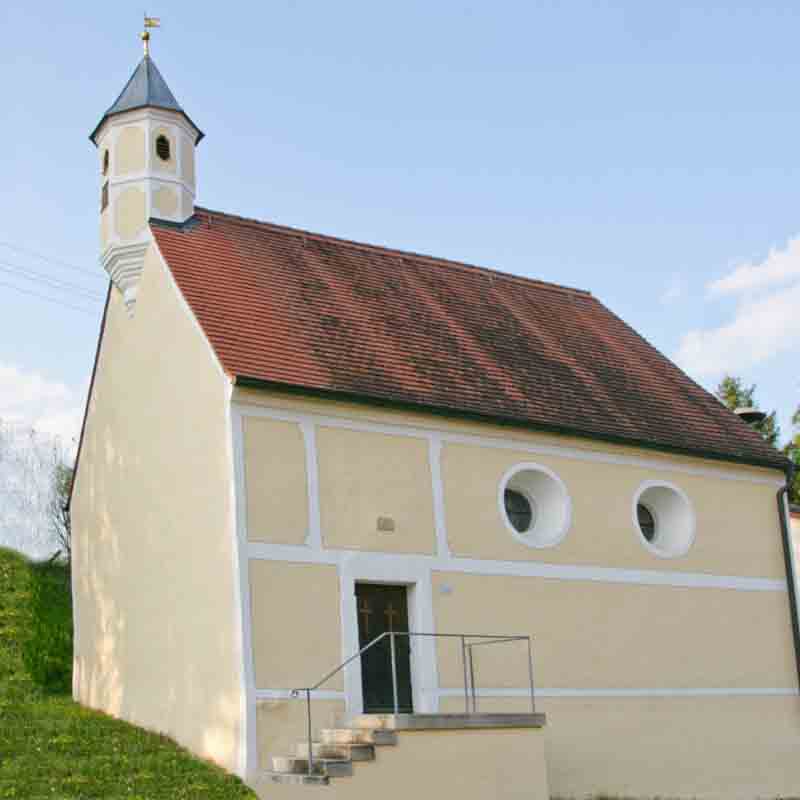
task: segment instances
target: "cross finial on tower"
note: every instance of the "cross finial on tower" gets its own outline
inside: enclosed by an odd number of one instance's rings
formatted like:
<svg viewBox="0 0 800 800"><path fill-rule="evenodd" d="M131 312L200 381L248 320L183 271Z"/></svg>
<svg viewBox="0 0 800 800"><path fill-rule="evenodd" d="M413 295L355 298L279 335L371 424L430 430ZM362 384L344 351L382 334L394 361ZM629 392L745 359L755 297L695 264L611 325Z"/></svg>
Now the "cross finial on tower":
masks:
<svg viewBox="0 0 800 800"><path fill-rule="evenodd" d="M160 27L160 18L154 17L149 17L145 12L144 19L144 30L140 35L143 42L144 52L145 56L149 56L149 49L150 33L148 29Z"/></svg>

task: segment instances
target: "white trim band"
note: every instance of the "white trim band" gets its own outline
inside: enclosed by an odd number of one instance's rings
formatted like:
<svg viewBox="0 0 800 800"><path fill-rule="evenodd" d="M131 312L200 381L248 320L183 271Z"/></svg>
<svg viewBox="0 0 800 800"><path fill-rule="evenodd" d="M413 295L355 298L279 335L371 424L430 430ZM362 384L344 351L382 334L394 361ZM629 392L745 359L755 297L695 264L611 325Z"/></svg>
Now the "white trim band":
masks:
<svg viewBox="0 0 800 800"><path fill-rule="evenodd" d="M658 688L610 689L535 688L534 697L571 698L638 698L661 697L707 697L770 696L797 696L800 691L796 688L740 688L736 687L724 688ZM491 698L530 698L529 689L478 689L476 693L478 697ZM464 698L464 689L440 689L437 693L440 698Z"/></svg>
<svg viewBox="0 0 800 800"><path fill-rule="evenodd" d="M399 554L370 551L316 549L300 545L286 545L248 542L248 557L255 560L266 560L299 563L314 563L340 566L355 559L362 563L369 562L377 568L412 559L422 567L434 571L505 577L533 577L577 581L592 581L608 583L651 585L692 588L710 588L754 591L787 592L786 581L779 579L718 575L672 571L634 570L621 568L555 564L517 561L500 561L451 557Z"/></svg>
<svg viewBox="0 0 800 800"><path fill-rule="evenodd" d="M743 471L759 467L744 465L739 469L733 468L694 467L671 460L677 457L696 458L702 461L702 456L675 456L665 452L662 459L653 459L557 445L542 445L524 441L496 438L470 434L456 434L439 429L397 424L374 423L312 413L301 413L249 404L234 399L234 403L241 414L268 418L280 421L300 423L307 422L319 425L357 431L423 438L438 437L442 443L462 444L569 458L587 462L633 466L656 470L773 486L779 489L784 483L782 478L760 477ZM632 444L624 445L636 450L636 445Z"/></svg>
<svg viewBox="0 0 800 800"><path fill-rule="evenodd" d="M294 699L301 700L305 700L305 695L301 692L295 697L292 696L293 689L259 689L255 690L255 701L280 700L289 700ZM339 700L344 702L346 698L344 691L330 690L318 690L311 693L312 700Z"/></svg>

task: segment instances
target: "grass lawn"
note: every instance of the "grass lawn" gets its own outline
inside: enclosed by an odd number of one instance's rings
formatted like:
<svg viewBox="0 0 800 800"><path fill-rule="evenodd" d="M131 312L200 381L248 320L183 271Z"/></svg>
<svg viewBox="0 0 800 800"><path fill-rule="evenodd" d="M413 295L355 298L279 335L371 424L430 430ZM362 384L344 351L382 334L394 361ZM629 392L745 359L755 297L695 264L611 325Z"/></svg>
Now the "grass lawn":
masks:
<svg viewBox="0 0 800 800"><path fill-rule="evenodd" d="M158 798L255 798L255 794L234 777L216 767L195 758L168 739L79 706L70 699L69 676L61 662L71 640L70 594L64 566L31 563L16 553L0 548L0 798L127 798L131 800L148 800ZM51 639L44 656L29 644L34 635ZM59 623L53 642L53 620L69 620L68 624ZM41 684L42 675L47 676L46 689ZM30 677L31 671L40 679L39 684Z"/></svg>

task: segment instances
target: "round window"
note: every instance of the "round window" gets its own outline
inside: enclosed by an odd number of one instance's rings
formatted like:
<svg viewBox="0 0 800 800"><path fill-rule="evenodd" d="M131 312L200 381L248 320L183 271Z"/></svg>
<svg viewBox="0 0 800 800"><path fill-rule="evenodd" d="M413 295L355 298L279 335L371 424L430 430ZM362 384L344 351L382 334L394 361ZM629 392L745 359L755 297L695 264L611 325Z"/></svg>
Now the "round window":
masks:
<svg viewBox="0 0 800 800"><path fill-rule="evenodd" d="M637 519L640 531L644 537L648 542L652 542L655 538L656 528L655 518L652 512L646 505L639 503L637 506Z"/></svg>
<svg viewBox="0 0 800 800"><path fill-rule="evenodd" d="M507 488L504 493L505 511L508 519L515 530L520 533L524 533L530 530L535 525L535 505L530 498L523 493L516 490Z"/></svg>
<svg viewBox="0 0 800 800"><path fill-rule="evenodd" d="M498 496L499 511L506 527L517 540L531 547L541 548L554 546L563 539L569 528L571 516L571 504L566 488L561 480L547 468L534 464L520 464L508 471L501 479Z"/></svg>
<svg viewBox="0 0 800 800"><path fill-rule="evenodd" d="M156 151L159 158L164 161L169 161L171 154L171 148L169 139L163 135L159 135L156 140Z"/></svg>
<svg viewBox="0 0 800 800"><path fill-rule="evenodd" d="M678 487L665 482L649 481L641 485L633 499L633 516L635 529L640 542L651 552L661 557L670 558L681 556L688 552L694 540L695 532L695 515L687 495Z"/></svg>

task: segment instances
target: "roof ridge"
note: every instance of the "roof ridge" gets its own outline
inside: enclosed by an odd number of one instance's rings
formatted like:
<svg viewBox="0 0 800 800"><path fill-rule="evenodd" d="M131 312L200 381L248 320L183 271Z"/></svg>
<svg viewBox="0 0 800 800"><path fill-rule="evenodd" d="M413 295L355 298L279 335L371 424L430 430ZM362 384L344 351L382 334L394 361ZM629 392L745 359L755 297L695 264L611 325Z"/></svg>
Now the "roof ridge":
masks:
<svg viewBox="0 0 800 800"><path fill-rule="evenodd" d="M417 252L357 241L345 238L252 218L215 210L196 205L195 211L228 219L235 223L253 227L266 228L300 237L331 241L347 246L370 251L379 251L401 257L411 257L462 270L481 273L489 277L499 276L527 284L533 284L541 289L585 297L594 297L588 290L563 285L464 262Z"/></svg>

